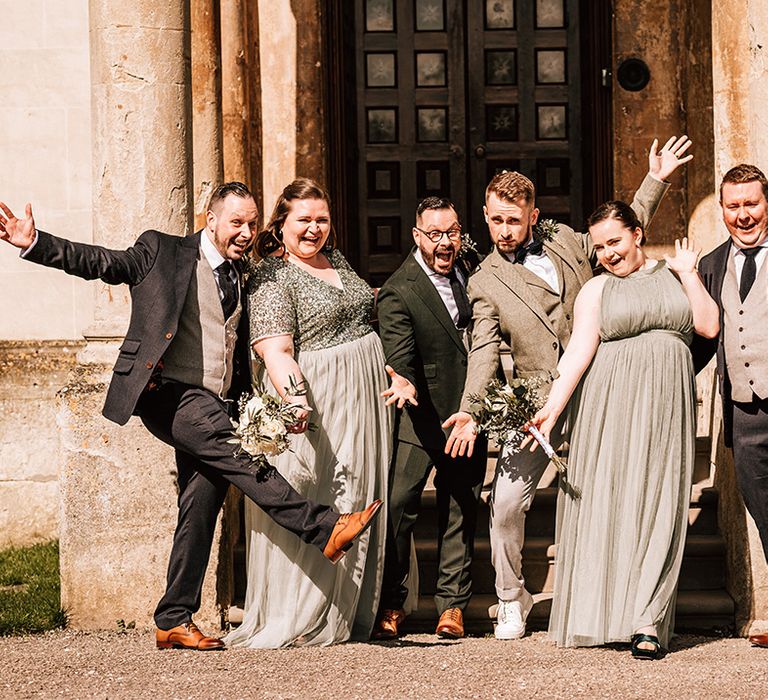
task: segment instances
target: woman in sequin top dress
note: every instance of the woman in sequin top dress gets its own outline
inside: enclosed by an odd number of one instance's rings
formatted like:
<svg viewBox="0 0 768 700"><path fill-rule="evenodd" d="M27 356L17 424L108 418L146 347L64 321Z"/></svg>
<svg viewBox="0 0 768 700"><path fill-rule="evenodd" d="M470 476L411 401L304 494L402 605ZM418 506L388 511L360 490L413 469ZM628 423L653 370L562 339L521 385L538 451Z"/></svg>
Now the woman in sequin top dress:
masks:
<svg viewBox="0 0 768 700"><path fill-rule="evenodd" d="M330 245L331 227L327 195L314 182L300 178L286 187L278 201L267 229L258 236L256 246L262 260L253 267L248 283L252 345L267 371L262 381L268 389L284 396L291 379L305 381L308 394L300 398L312 411L301 412L290 450L272 461L277 470L305 497L320 497L340 512L356 511L386 491L392 429L390 412L379 396L387 386L383 348L369 321L374 308L374 292L357 276L340 252ZM248 581L243 623L225 638L228 645L271 649L291 645L326 645L352 639L368 639L375 618L381 581L386 522L382 514L337 565L331 564L318 549L304 545L296 536L275 525L258 507L245 499ZM307 418L314 427L307 431Z"/></svg>

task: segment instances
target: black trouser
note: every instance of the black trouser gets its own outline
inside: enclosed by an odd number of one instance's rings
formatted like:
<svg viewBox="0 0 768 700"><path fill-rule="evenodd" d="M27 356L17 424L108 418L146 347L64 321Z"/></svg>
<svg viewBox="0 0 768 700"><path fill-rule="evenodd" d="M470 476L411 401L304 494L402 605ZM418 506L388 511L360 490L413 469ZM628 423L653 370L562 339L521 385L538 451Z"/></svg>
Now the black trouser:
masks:
<svg viewBox="0 0 768 700"><path fill-rule="evenodd" d="M760 535L766 559L768 561L768 401L755 397L751 403L733 403L733 452L737 481L747 509L754 520Z"/></svg>
<svg viewBox="0 0 768 700"><path fill-rule="evenodd" d="M438 517L438 574L435 602L439 614L452 607L465 609L471 594L471 567L477 518L478 503L486 467L486 449L483 441L478 440L473 457L452 459L440 449L426 449L417 445L396 441L390 471L389 494L389 512L381 609L401 609L408 594L406 583L409 570L412 533L420 508L421 496L432 468L436 468L435 481Z"/></svg>
<svg viewBox="0 0 768 700"><path fill-rule="evenodd" d="M155 611L155 622L160 629L168 629L187 622L200 607L202 585L210 554L217 516L231 482L278 523L306 542L324 548L339 516L330 507L307 501L273 468L257 471L247 455L234 456L236 446L228 442L234 434L225 403L207 390L183 384L167 383L157 390L143 395L137 408L138 415L151 433L175 449L178 469L178 520L169 561L166 591Z"/></svg>

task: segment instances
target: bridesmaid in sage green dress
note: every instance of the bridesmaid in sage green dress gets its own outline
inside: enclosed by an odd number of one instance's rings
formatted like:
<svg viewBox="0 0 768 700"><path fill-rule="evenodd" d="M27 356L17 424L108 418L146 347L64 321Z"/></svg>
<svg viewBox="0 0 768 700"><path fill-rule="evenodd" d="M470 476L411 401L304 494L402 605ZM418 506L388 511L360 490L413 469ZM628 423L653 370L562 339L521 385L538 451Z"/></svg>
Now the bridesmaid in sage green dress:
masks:
<svg viewBox="0 0 768 700"><path fill-rule="evenodd" d="M550 637L561 646L592 646L615 642L632 642L632 656L653 659L667 646L673 625L676 590L686 534L695 440L695 384L689 345L694 332L710 338L716 336L719 324L717 307L704 288L695 266L699 253L685 240L676 243L676 255L661 261L647 259L642 248L643 232L633 211L623 202L608 202L595 211L588 222L600 263L608 272L587 282L576 300L573 336L558 366L559 378L554 382L546 404L533 420L546 435L570 399L571 434L567 479L582 492L580 499L562 492L559 497L554 593L549 629Z"/></svg>
<svg viewBox="0 0 768 700"><path fill-rule="evenodd" d="M251 344L263 363L263 387L284 397L291 381L306 381L307 395L291 400L307 405L299 411L290 450L269 461L303 497L323 496L341 512L354 511L386 490L393 416L379 396L388 387L382 344L369 323L374 307L374 293L333 246L328 198L312 180L297 179L284 189L266 230L257 236L257 251L263 259L254 266L248 281ZM273 648L295 645L327 645L353 639L368 640L375 619L381 582L386 520L381 516L336 566L288 531L274 525L256 505L246 499L247 585L243 623L224 639L229 646ZM309 420L316 427L307 431Z"/></svg>

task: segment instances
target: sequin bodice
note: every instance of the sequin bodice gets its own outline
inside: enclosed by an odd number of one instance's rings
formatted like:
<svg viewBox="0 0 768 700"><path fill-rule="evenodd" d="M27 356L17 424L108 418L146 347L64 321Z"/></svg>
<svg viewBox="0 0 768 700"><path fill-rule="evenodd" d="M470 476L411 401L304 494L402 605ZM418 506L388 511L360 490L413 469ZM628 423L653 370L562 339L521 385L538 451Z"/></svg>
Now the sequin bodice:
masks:
<svg viewBox="0 0 768 700"><path fill-rule="evenodd" d="M254 266L249 277L247 291L249 298L250 328L250 341L283 334L292 334L296 350L317 350L356 340L374 331L369 322L374 306L374 296L372 290L352 269L339 251L332 250L326 254L329 261L338 274L344 289L339 289L289 262L277 257L267 257Z"/></svg>

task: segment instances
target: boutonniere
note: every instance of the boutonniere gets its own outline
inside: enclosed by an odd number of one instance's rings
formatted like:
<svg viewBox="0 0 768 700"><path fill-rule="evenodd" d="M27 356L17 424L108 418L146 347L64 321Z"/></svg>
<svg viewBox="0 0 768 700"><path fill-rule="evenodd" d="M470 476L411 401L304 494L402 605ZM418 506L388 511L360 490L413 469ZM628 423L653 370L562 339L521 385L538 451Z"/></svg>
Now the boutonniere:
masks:
<svg viewBox="0 0 768 700"><path fill-rule="evenodd" d="M467 232L462 232L460 248L458 252L458 258L465 258L468 254L473 253L477 254L478 252L475 241L472 238Z"/></svg>
<svg viewBox="0 0 768 700"><path fill-rule="evenodd" d="M544 242L549 242L553 240L559 231L559 223L553 219L543 219L536 224L533 230L533 240Z"/></svg>

